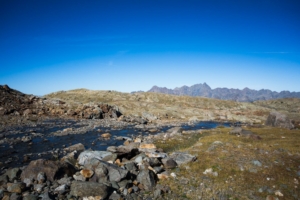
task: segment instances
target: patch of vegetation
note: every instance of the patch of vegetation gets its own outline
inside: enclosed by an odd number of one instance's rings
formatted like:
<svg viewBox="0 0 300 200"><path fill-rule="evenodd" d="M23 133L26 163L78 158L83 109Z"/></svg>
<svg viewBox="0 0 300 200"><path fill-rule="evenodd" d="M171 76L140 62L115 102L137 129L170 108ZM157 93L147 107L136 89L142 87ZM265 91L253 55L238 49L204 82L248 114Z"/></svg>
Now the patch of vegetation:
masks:
<svg viewBox="0 0 300 200"><path fill-rule="evenodd" d="M199 139L201 137L206 134L195 133L187 136L185 134L185 136L173 138L167 141L161 140L162 141L157 141L156 144L157 148L161 148L166 152L172 152L183 149L187 148L195 144Z"/></svg>
<svg viewBox="0 0 300 200"><path fill-rule="evenodd" d="M161 180L159 184L164 184L170 186L173 192L179 195L185 194L188 199L266 199L266 195L272 195L282 199L300 199L299 181L299 175L296 173L300 171L300 130L291 130L276 128L265 127L261 128L254 128L248 129L260 136L263 140L255 140L229 134L230 128L215 129L207 131L193 143L188 139L184 140L175 139L167 141L163 144L159 143L157 145L163 148L167 147L169 152L174 145L178 145L174 150L186 151L198 157L197 161L172 170L176 175L175 179L171 177L167 180ZM202 173L210 168L219 175L217 176ZM280 196L274 194L278 191L284 196ZM216 148L209 148L214 144ZM188 180L188 182L181 181Z"/></svg>

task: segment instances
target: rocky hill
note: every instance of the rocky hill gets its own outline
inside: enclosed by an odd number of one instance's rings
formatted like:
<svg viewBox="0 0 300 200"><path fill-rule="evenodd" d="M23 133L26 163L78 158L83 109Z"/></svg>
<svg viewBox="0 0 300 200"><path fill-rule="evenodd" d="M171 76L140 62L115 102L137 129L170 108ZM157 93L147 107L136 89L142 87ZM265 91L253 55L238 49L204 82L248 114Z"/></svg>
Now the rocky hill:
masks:
<svg viewBox="0 0 300 200"><path fill-rule="evenodd" d="M266 89L258 90L254 90L247 88L242 89L244 90L235 89L221 88L211 89L211 87L205 83L201 84L196 84L189 87L187 86L177 87L173 89L169 89L164 87L153 86L148 92L162 93L166 94L170 94L184 96L184 95L189 96L197 96L206 97L225 100L231 100L241 102L251 102L259 100L266 100L284 98L300 98L300 92L293 92L285 91L277 92Z"/></svg>
<svg viewBox="0 0 300 200"><path fill-rule="evenodd" d="M262 124L266 122L270 112L278 111L291 119L297 127L300 121L300 99L295 98L253 102L240 102L199 97L181 96L148 92L140 93L123 93L115 91L100 91L83 89L79 89L67 91L61 91L49 94L42 98L31 95L26 95L5 85L0 87L1 96L0 103L0 114L1 120L0 124L4 125L8 120L37 120L43 117L75 118L84 119L90 119L113 118L120 120L131 122L144 123L154 121L166 122L173 121L189 122L200 121L224 121L254 123Z"/></svg>
<svg viewBox="0 0 300 200"><path fill-rule="evenodd" d="M266 120L270 112L277 110L277 104L272 102L264 101L251 103L249 102L240 102L199 97L181 96L157 93L143 92L145 93L124 93L113 91L99 91L83 89L75 89L77 90L62 91L49 94L44 97L50 98L57 98L62 100L71 104L95 102L100 102L117 105L122 113L127 116L133 115L151 119L158 119L161 121L191 121L202 120L207 121L211 120L232 121L238 121L252 123L264 123ZM282 105L287 105L280 108L280 111L295 121L300 121L300 111L294 112L290 107L298 103L291 103L299 99L282 99Z"/></svg>
<svg viewBox="0 0 300 200"><path fill-rule="evenodd" d="M28 95L14 89L13 89L6 85L0 85L0 127L4 126L11 123L24 123L27 121L36 121L45 117L73 118L93 119L112 118L118 118L121 114L118 107L112 105L97 103L91 103L87 104L77 103L70 104L60 99L52 98L42 98L32 95Z"/></svg>

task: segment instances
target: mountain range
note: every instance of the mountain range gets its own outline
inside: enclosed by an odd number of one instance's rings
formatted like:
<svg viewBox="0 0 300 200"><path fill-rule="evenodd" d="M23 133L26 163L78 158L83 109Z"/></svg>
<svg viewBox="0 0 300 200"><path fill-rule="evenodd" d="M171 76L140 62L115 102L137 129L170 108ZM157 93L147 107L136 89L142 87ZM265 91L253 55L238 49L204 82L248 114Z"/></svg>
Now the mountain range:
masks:
<svg viewBox="0 0 300 200"><path fill-rule="evenodd" d="M268 89L254 90L247 88L247 87L242 90L238 89L218 88L212 89L208 84L204 83L202 84L196 84L189 87L187 86L177 87L173 89L169 89L164 87L153 86L148 92L162 93L183 96L198 96L218 99L225 100L231 100L241 102L251 102L259 100L266 100L284 98L300 98L300 92L281 91L281 92L272 91Z"/></svg>

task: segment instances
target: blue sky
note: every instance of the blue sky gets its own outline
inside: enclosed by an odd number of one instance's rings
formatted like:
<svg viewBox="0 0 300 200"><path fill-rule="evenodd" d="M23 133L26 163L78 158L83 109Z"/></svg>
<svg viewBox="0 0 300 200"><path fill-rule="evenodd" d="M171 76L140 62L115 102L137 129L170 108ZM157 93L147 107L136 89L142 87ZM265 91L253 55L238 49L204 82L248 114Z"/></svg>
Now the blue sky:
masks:
<svg viewBox="0 0 300 200"><path fill-rule="evenodd" d="M133 1L121 0L98 1L54 0L0 0L0 69L0 84L7 84L11 87L25 93L41 95L60 90L66 90L78 88L85 88L97 90L115 90L125 92L140 90L148 90L154 85L163 86L171 88L205 82L213 88L217 87L262 89L300 91L300 36L300 1L296 0L183 0L150 0L137 0Z"/></svg>

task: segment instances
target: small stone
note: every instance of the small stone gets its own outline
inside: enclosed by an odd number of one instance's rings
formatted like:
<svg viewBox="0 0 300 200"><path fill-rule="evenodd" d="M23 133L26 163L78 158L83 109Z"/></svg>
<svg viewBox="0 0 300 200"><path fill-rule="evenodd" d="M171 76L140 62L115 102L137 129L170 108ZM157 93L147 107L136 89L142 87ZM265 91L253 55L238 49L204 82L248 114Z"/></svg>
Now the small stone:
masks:
<svg viewBox="0 0 300 200"><path fill-rule="evenodd" d="M73 178L77 181L85 181L86 179L84 176L79 173L78 175L77 173L73 175Z"/></svg>
<svg viewBox="0 0 300 200"><path fill-rule="evenodd" d="M176 161L175 161L171 158L165 158L161 160L163 164L166 169L173 169L177 167L177 165Z"/></svg>
<svg viewBox="0 0 300 200"><path fill-rule="evenodd" d="M20 194L15 193L11 194L11 195L9 199L10 200L20 200L23 198L19 195Z"/></svg>
<svg viewBox="0 0 300 200"><path fill-rule="evenodd" d="M252 164L256 166L261 167L262 165L262 163L260 161L256 160L254 160L253 162L252 160Z"/></svg>
<svg viewBox="0 0 300 200"><path fill-rule="evenodd" d="M139 151L144 152L152 152L156 150L156 146L153 144L140 144L139 149Z"/></svg>
<svg viewBox="0 0 300 200"><path fill-rule="evenodd" d="M29 178L25 178L23 181L26 185L26 187L31 187L29 186L33 185L33 181L30 179Z"/></svg>
<svg viewBox="0 0 300 200"><path fill-rule="evenodd" d="M38 198L39 197L33 194L29 194L25 196L24 195L23 200L37 200Z"/></svg>
<svg viewBox="0 0 300 200"><path fill-rule="evenodd" d="M63 194L66 192L67 187L65 184L60 186L56 188L55 188L54 192L58 193Z"/></svg>
<svg viewBox="0 0 300 200"><path fill-rule="evenodd" d="M91 182L87 182L73 181L71 185L71 190L70 194L77 197L98 196L99 196L104 199L107 197L108 193L108 188L106 185L99 183Z"/></svg>
<svg viewBox="0 0 300 200"><path fill-rule="evenodd" d="M111 134L109 133L105 133L101 134L101 137L104 138L110 138L111 136Z"/></svg>
<svg viewBox="0 0 300 200"><path fill-rule="evenodd" d="M41 193L44 187L44 184L35 184L34 186L34 190L40 193L40 191Z"/></svg>
<svg viewBox="0 0 300 200"><path fill-rule="evenodd" d="M268 195L266 198L266 200L280 200L278 198L271 195Z"/></svg>
<svg viewBox="0 0 300 200"><path fill-rule="evenodd" d="M80 174L86 178L91 178L93 176L94 172L92 170L86 169L82 169L80 172Z"/></svg>
<svg viewBox="0 0 300 200"><path fill-rule="evenodd" d="M121 198L121 197L118 193L114 192L110 195L109 199L112 200L120 200Z"/></svg>
<svg viewBox="0 0 300 200"><path fill-rule="evenodd" d="M13 193L20 193L18 194L22 193L23 189L24 190L26 186L26 184L24 183L18 182L20 183L7 183L7 191Z"/></svg>
<svg viewBox="0 0 300 200"><path fill-rule="evenodd" d="M280 196L285 196L280 192L282 191L276 190L275 193L275 195Z"/></svg>
<svg viewBox="0 0 300 200"><path fill-rule="evenodd" d="M44 183L46 179L45 174L44 172L39 172L37 176L37 180L39 184L40 184Z"/></svg>

